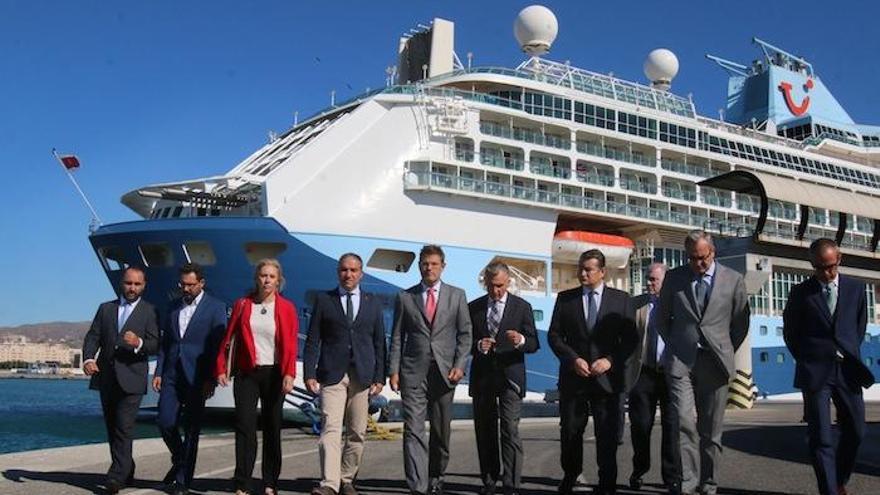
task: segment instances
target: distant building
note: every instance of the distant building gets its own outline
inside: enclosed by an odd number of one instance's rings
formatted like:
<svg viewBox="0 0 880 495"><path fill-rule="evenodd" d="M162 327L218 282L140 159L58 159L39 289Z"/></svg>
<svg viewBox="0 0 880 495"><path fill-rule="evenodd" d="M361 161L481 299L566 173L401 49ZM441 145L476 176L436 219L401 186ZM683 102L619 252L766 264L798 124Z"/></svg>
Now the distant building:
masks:
<svg viewBox="0 0 880 495"><path fill-rule="evenodd" d="M63 366L78 366L81 362L81 349L70 348L67 344L30 342L25 336L10 336L0 341L0 363L7 362L16 362L35 363L56 362Z"/></svg>

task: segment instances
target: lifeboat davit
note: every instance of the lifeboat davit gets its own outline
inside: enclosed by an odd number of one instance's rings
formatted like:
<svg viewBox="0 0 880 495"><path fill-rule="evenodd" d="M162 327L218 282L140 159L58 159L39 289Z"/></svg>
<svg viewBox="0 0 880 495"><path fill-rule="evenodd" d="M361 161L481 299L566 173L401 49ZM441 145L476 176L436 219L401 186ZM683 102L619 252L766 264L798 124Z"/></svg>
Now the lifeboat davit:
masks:
<svg viewBox="0 0 880 495"><path fill-rule="evenodd" d="M607 267L625 268L635 245L631 239L622 236L584 231L560 231L554 237L552 251L554 261L577 263L579 256L585 251L592 249L599 249L605 255Z"/></svg>

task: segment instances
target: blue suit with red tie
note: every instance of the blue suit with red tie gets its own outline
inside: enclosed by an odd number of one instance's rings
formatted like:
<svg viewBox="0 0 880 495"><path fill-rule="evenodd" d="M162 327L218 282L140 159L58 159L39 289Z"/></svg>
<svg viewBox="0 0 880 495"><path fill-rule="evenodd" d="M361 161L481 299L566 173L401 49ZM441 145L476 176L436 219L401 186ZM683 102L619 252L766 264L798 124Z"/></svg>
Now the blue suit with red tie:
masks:
<svg viewBox="0 0 880 495"><path fill-rule="evenodd" d="M802 390L808 427L809 445L820 493L833 495L846 484L853 470L858 449L864 435L865 415L862 387L869 387L874 381L873 375L863 363L860 354L860 346L866 332L867 314L866 284L841 274L837 281L836 298L829 298L827 286L813 277L792 288L784 313L784 340L796 362L794 386ZM835 405L840 433L839 443L835 451L833 443L832 423L829 400ZM829 299L836 299L836 303L829 303Z"/></svg>
<svg viewBox="0 0 880 495"><path fill-rule="evenodd" d="M219 344L226 330L227 317L226 304L202 291L197 301L196 309L182 333L180 325L180 314L186 303L181 300L174 303L163 327L163 332L155 374L162 379L158 409L158 425L164 440L172 455L172 467L165 481L174 481L179 488L187 489L191 483L196 461L202 414L206 397L205 391L213 376L212 372L218 353ZM178 427L181 423L184 429L184 436L182 440Z"/></svg>

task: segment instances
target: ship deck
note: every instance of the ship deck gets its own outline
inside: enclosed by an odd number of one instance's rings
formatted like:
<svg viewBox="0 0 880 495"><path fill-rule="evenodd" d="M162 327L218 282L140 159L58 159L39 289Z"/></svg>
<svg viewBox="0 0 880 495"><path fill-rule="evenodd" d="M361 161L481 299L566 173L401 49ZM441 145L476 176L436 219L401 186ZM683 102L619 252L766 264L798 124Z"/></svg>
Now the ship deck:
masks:
<svg viewBox="0 0 880 495"><path fill-rule="evenodd" d="M803 406L797 403L763 402L750 411L734 410L727 411L723 443L725 448L720 480L720 494L742 495L812 493L816 491L813 472L807 457L806 428L800 421ZM105 443L4 455L0 456L0 492L7 494L41 493L68 494L98 493L110 460ZM559 465L558 420L554 418L523 419L521 428L526 458L524 466L522 493L552 495L562 474ZM403 477L400 439L389 440L372 440L368 443L357 486L363 494L408 494ZM297 429L286 429L283 434L283 462L280 491L290 493L308 493L319 478L316 438ZM203 436L193 490L200 493L230 493L234 467L233 434ZM472 423L466 419L454 422L450 462L446 482L447 492L451 494L477 493L480 487ZM880 493L880 402L867 403L868 427L856 471L849 485L850 493ZM126 495L161 493L161 480L169 466L168 455L160 438L135 441L137 470L135 485L123 491ZM640 492L621 487L620 494L663 493L656 456L659 451L659 428L653 436L655 462ZM630 473L631 450L628 431L618 454L619 483L625 483ZM585 476L588 482L596 480L595 443L591 433L585 435ZM400 424L381 425L393 428Z"/></svg>

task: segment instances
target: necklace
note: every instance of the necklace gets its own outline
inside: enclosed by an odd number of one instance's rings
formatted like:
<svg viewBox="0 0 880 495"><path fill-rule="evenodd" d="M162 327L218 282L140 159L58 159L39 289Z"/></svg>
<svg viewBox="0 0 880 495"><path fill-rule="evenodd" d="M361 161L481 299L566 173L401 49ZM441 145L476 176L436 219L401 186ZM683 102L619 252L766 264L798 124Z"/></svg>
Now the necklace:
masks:
<svg viewBox="0 0 880 495"><path fill-rule="evenodd" d="M260 314L264 315L267 313L267 309L265 305L261 303L261 309Z"/></svg>

